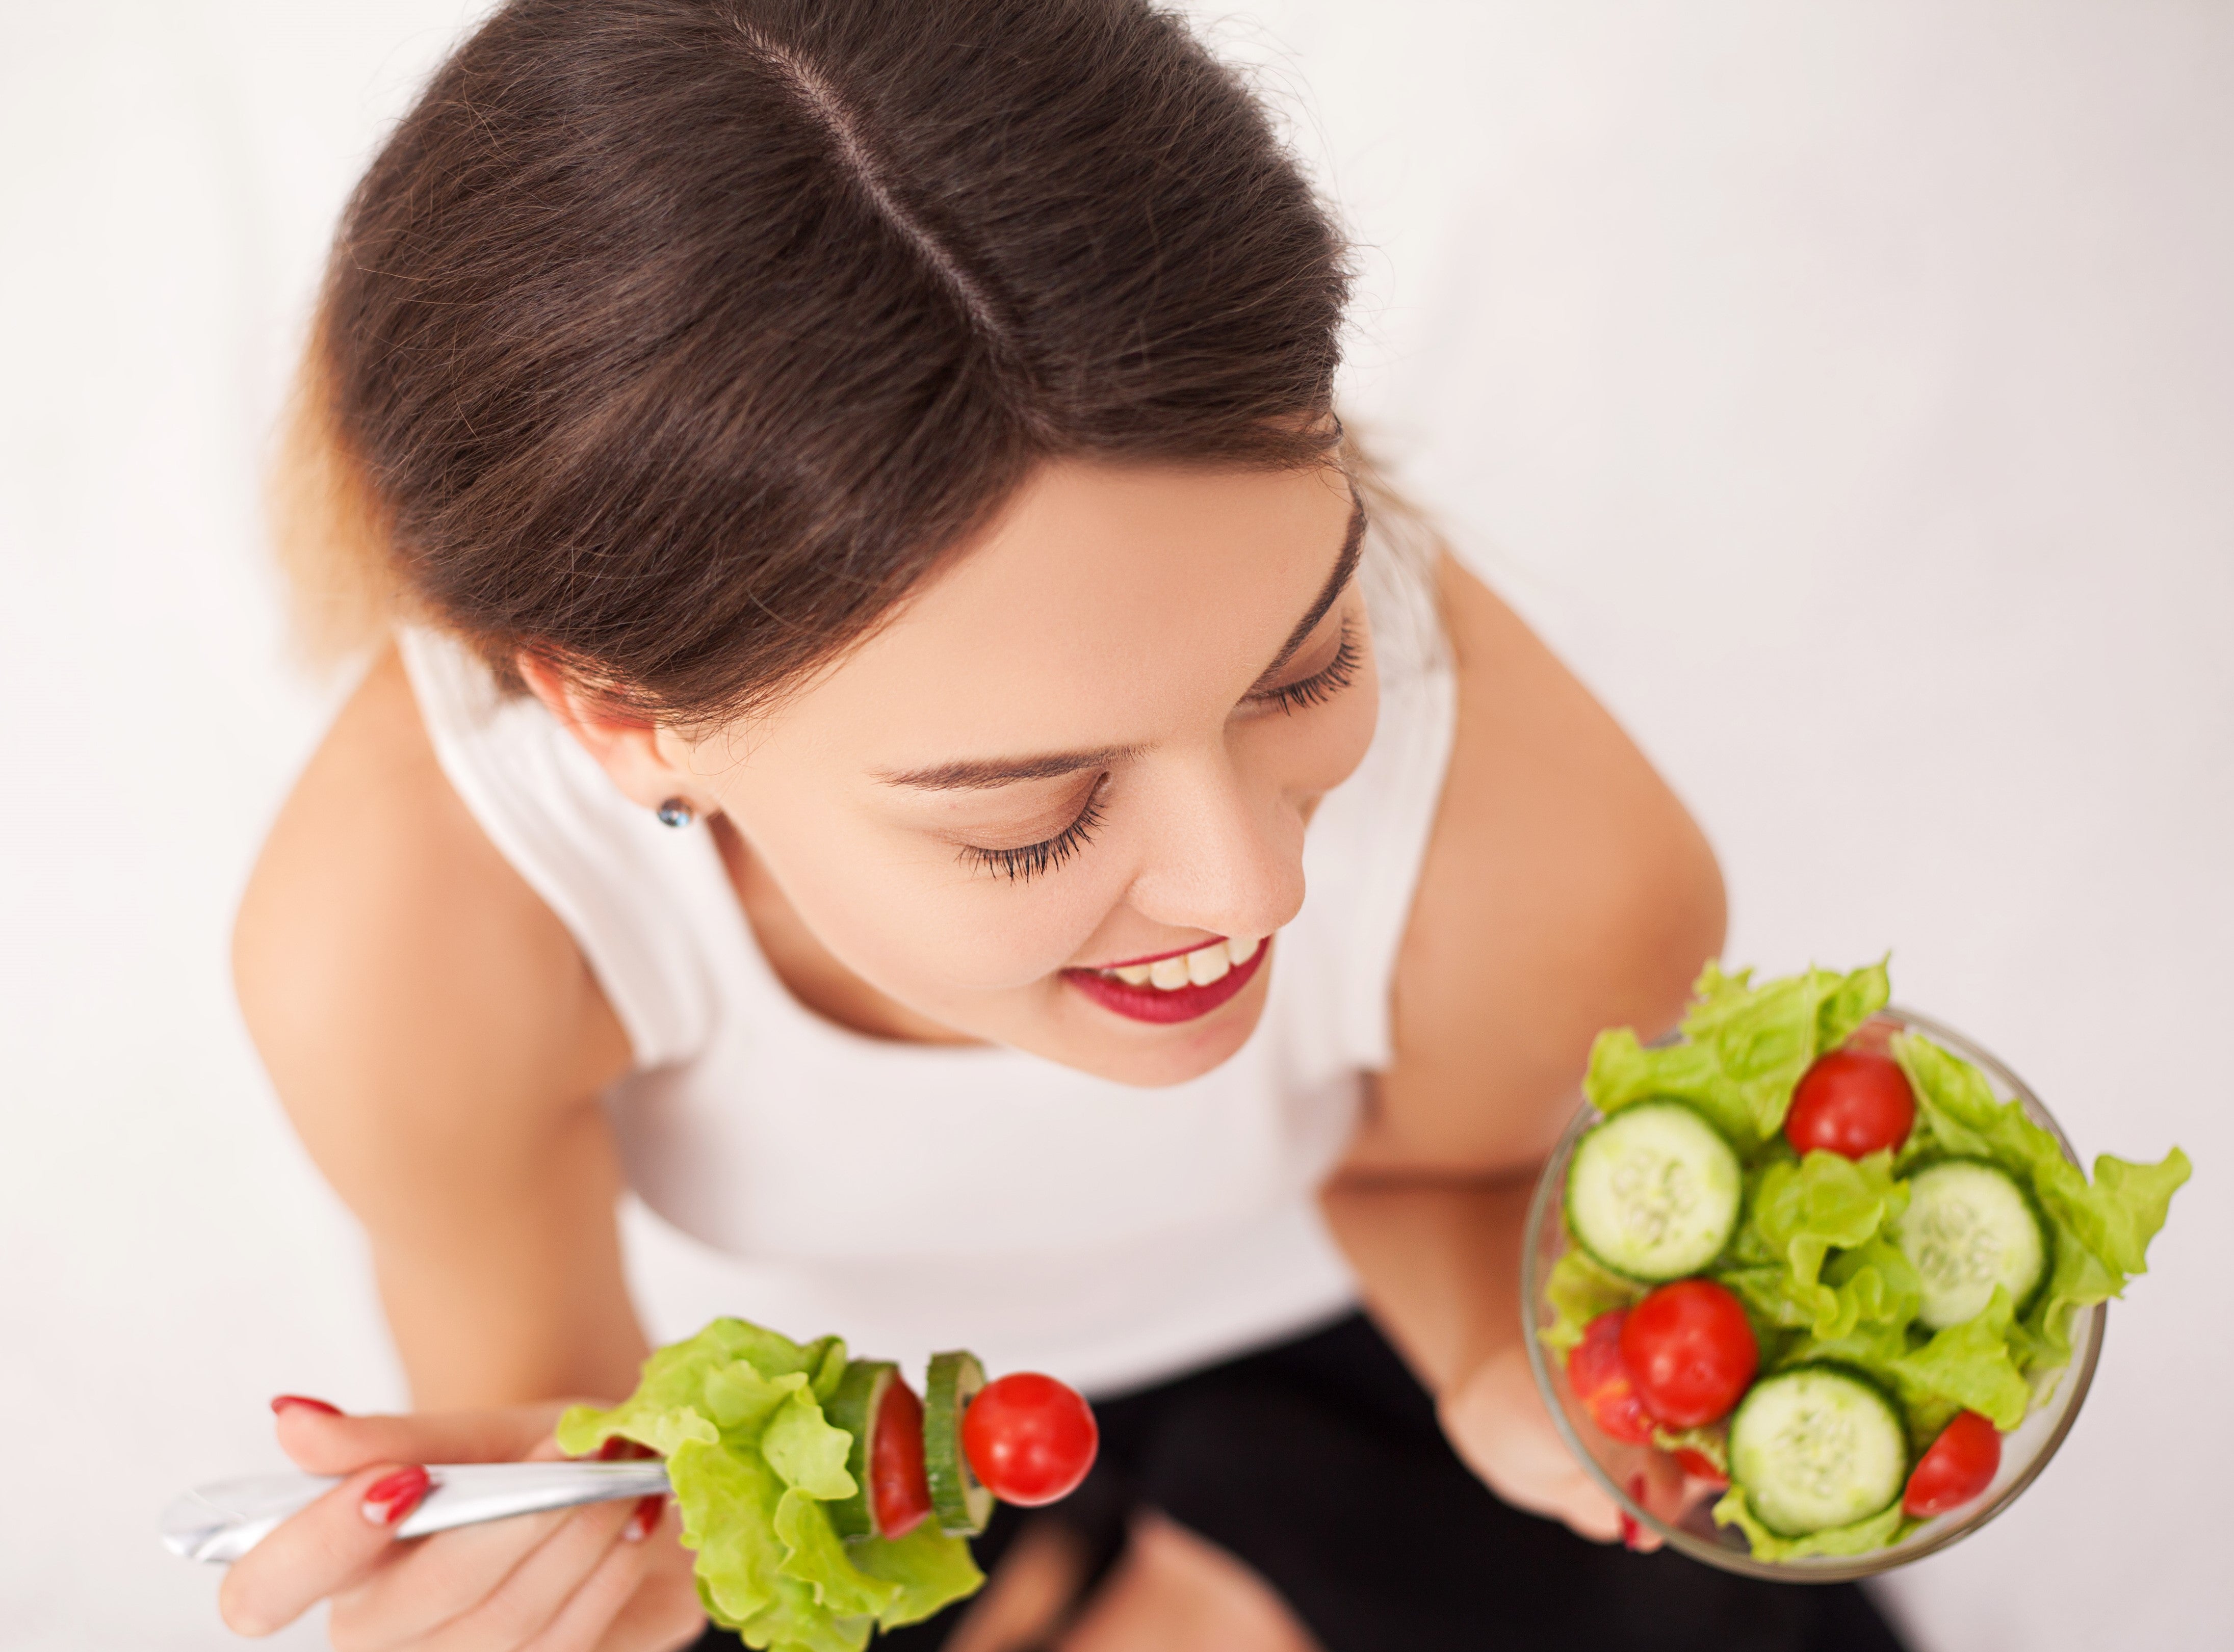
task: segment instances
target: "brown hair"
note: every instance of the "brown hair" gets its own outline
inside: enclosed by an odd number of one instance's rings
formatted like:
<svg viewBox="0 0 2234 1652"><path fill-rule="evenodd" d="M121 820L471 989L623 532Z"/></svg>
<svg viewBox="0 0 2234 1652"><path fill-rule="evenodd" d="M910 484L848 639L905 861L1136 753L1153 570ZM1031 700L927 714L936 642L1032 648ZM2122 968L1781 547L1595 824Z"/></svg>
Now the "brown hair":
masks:
<svg viewBox="0 0 2234 1652"><path fill-rule="evenodd" d="M1249 92L1169 14L1137 0L513 0L453 55L385 145L347 208L320 304L282 465L282 507L312 630L348 643L402 611L469 637L502 675L525 650L629 709L669 722L709 723L757 708L860 637L1047 458L1074 455L1275 467L1323 462L1346 283L1343 243Z"/></svg>

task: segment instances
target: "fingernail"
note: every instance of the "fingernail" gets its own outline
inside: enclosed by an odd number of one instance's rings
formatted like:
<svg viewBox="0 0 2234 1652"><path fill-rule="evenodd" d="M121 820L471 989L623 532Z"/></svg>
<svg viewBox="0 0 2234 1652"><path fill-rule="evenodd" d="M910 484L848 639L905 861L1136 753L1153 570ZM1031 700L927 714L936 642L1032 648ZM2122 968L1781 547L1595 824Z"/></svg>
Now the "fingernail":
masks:
<svg viewBox="0 0 2234 1652"><path fill-rule="evenodd" d="M1621 1533L1624 1545L1632 1551L1639 1551L1642 1546L1643 1531L1641 1526L1625 1509L1620 1512ZM1649 1488L1646 1476L1641 1472L1632 1475L1626 1486L1630 1497L1641 1505L1645 1502Z"/></svg>
<svg viewBox="0 0 2234 1652"><path fill-rule="evenodd" d="M634 1460L649 1459L657 1454L650 1447L620 1435L608 1436L595 1453L598 1460Z"/></svg>
<svg viewBox="0 0 2234 1652"><path fill-rule="evenodd" d="M341 1408L321 1400L299 1394L281 1394L272 1398L269 1405L275 1414L282 1414L291 1407L301 1407L328 1415L343 1415Z"/></svg>
<svg viewBox="0 0 2234 1652"><path fill-rule="evenodd" d="M366 1519L376 1525L393 1525L402 1521L421 1501L432 1481L426 1467L414 1466L385 1476L367 1488L361 1508Z"/></svg>
<svg viewBox="0 0 2234 1652"><path fill-rule="evenodd" d="M633 1542L643 1540L657 1526L663 1515L666 1499L664 1495L656 1493L641 1498L622 1533L624 1539Z"/></svg>

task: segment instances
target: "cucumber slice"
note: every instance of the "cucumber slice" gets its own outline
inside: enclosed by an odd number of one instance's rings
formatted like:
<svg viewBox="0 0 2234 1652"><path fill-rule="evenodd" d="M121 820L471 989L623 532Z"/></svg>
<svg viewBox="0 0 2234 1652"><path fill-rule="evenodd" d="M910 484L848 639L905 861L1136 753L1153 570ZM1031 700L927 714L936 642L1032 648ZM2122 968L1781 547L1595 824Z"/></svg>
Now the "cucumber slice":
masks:
<svg viewBox="0 0 2234 1652"><path fill-rule="evenodd" d="M1924 1295L1919 1322L1936 1331L1970 1320L1988 1306L1996 1283L2007 1290L2015 1311L2022 1313L2046 1273L2047 1244L2044 1230L2028 1195L2015 1179L1996 1166L1969 1159L1945 1159L1917 1172L1911 1179L1909 1205L1894 1230L1897 1243L1920 1277Z"/></svg>
<svg viewBox="0 0 2234 1652"><path fill-rule="evenodd" d="M1725 1246L1737 1225L1742 1192L1737 1155L1721 1134L1699 1114L1681 1102L1655 1100L1627 1107L1588 1132L1575 1149L1567 1179L1564 1205L1570 1227L1581 1245L1605 1267L1639 1281L1657 1282L1682 1277L1703 1269Z"/></svg>
<svg viewBox="0 0 2234 1652"><path fill-rule="evenodd" d="M824 1414L831 1425L852 1435L846 1467L857 1485L853 1496L823 1505L835 1531L841 1538L882 1537L874 1512L870 1478L870 1460L878 1414L898 1374L898 1367L891 1361L855 1360L848 1362Z"/></svg>
<svg viewBox="0 0 2234 1652"><path fill-rule="evenodd" d="M1898 1412L1878 1389L1865 1380L1830 1365L1804 1364L1759 1381L1733 1415L1728 1435L1731 1479L1745 1489L1750 1506L1764 1525L1782 1536L1794 1537L1850 1524L1881 1512L1902 1494L1909 1468L1906 1434Z"/></svg>
<svg viewBox="0 0 2234 1652"><path fill-rule="evenodd" d="M933 1514L944 1531L951 1536L971 1536L983 1531L996 1499L971 1471L962 1443L962 1425L968 1403L987 1383L983 1368L977 1357L964 1350L935 1354L929 1365L924 1398L924 1431L925 1468Z"/></svg>

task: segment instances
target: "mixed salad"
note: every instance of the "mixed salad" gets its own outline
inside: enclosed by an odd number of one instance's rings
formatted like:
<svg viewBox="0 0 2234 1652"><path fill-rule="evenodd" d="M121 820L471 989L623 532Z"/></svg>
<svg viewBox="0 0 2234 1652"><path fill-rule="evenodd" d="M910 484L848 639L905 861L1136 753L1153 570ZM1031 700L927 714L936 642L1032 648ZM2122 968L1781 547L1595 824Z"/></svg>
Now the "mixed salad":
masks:
<svg viewBox="0 0 2234 1652"><path fill-rule="evenodd" d="M983 1530L996 1499L1029 1506L1055 1501L1076 1487L1095 1457L1097 1428L1084 1399L1053 1378L1024 1372L987 1382L980 1361L965 1351L934 1355L920 1400L891 1361L853 1360L836 1336L802 1344L740 1319L724 1318L650 1356L634 1394L609 1411L578 1406L561 1418L557 1441L570 1455L609 1454L623 1441L664 1458L704 1608L715 1623L738 1631L748 1645L782 1652L860 1652L874 1631L921 1621L983 1584L965 1538Z"/></svg>
<svg viewBox="0 0 2234 1652"><path fill-rule="evenodd" d="M1605 1117L1578 1142L1564 1189L1570 1244L1548 1275L1544 1343L1564 1357L1573 1394L1606 1435L1672 1453L1688 1473L1725 1487L1712 1512L1765 1560L1861 1553L1899 1542L1920 1523L1969 1503L1994 1481L2003 1437L2047 1400L2071 1357L2074 1317L2145 1270L2146 1248L2191 1167L2177 1147L2154 1166L2098 1157L2091 1182L2015 1101L2000 1100L1977 1068L1890 1017L1884 963L1844 974L1819 970L1761 983L1708 966L1677 1042L1646 1048L1627 1028L1602 1033L1592 1050L1584 1094Z"/></svg>

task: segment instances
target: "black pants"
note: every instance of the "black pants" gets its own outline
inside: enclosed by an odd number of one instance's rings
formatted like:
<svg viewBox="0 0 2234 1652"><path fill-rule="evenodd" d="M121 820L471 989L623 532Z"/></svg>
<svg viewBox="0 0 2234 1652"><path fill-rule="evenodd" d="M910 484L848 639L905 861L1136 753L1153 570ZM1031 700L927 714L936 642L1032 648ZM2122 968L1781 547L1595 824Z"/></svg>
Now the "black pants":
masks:
<svg viewBox="0 0 2234 1652"><path fill-rule="evenodd" d="M1578 1538L1560 1525L1512 1510L1492 1495L1448 1448L1427 1395L1367 1319L1355 1316L1315 1334L1135 1394L1096 1402L1102 1451L1089 1480L1066 1503L1026 1515L1004 1507L975 1546L989 1573L1026 1519L1059 1518L1073 1525L1105 1564L1118 1553L1129 1515L1153 1507L1245 1560L1279 1591L1329 1652L1486 1652L1510 1648L1562 1652L1901 1652L1900 1642L1853 1585L1783 1585L1744 1580L1665 1551L1646 1556ZM875 1642L883 1652L936 1652L968 1602ZM709 1631L699 1652L735 1649L735 1637Z"/></svg>

